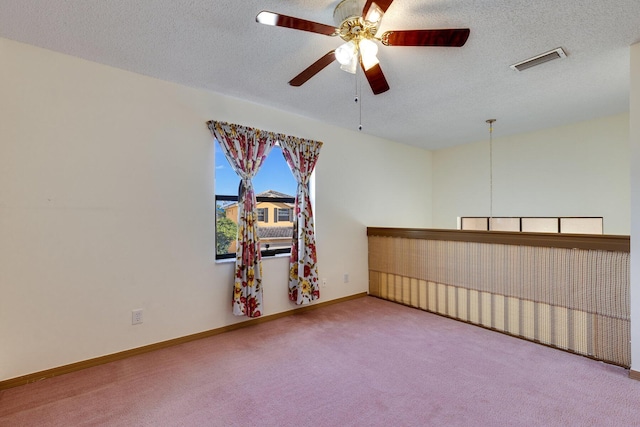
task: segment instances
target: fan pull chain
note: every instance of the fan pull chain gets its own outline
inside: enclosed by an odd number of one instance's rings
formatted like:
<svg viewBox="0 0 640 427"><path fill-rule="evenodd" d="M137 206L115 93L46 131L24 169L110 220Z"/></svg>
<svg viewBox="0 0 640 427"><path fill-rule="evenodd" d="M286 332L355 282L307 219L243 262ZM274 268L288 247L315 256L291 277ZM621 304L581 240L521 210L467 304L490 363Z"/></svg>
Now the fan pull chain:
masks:
<svg viewBox="0 0 640 427"><path fill-rule="evenodd" d="M361 131L362 129L362 99L361 101L362 88L361 90L362 85L360 77L359 67L357 67L355 75L355 96L354 100L356 104L359 104L359 121L358 130Z"/></svg>
<svg viewBox="0 0 640 427"><path fill-rule="evenodd" d="M354 87L355 94L354 101L356 104L359 102L358 85L359 75L357 67L356 70L354 82L355 86Z"/></svg>
<svg viewBox="0 0 640 427"><path fill-rule="evenodd" d="M359 106L359 123L358 130L361 131L362 129L362 99L360 99ZM362 82L360 79L359 84L359 90L360 96L362 93Z"/></svg>

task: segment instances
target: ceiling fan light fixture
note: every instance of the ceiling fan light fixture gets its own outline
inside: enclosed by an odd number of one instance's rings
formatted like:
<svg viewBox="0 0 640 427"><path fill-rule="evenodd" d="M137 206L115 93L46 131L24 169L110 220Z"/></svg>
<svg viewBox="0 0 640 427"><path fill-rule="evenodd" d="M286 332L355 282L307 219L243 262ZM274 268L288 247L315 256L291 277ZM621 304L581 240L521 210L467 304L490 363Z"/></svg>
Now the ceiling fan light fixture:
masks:
<svg viewBox="0 0 640 427"><path fill-rule="evenodd" d="M349 63L345 64L342 64L340 67L342 70L352 74L356 74L357 62L357 55L354 55Z"/></svg>
<svg viewBox="0 0 640 427"><path fill-rule="evenodd" d="M364 68L368 70L379 63L377 58L378 48L377 44L371 40L367 39L362 39L359 43L359 48Z"/></svg>
<svg viewBox="0 0 640 427"><path fill-rule="evenodd" d="M370 8L365 18L366 21L373 23L378 23L381 19L384 13L380 7L374 2Z"/></svg>
<svg viewBox="0 0 640 427"><path fill-rule="evenodd" d="M359 43L359 47L360 51L363 56L376 56L378 52L378 47L376 43L369 39L362 39Z"/></svg>
<svg viewBox="0 0 640 427"><path fill-rule="evenodd" d="M358 67L362 68L366 79L374 95L378 95L389 90L389 85L379 64L377 56L378 41L387 46L423 46L460 47L464 45L470 33L469 28L431 30L427 29L417 30L387 31L380 37L376 36L381 21L394 0L341 0L335 8L333 14L336 27L295 17L266 11L260 12L256 18L258 23L314 33L327 36L341 38L346 43L336 49L328 52L289 81L290 86L300 86L335 61L339 62L342 70L355 74Z"/></svg>
<svg viewBox="0 0 640 427"><path fill-rule="evenodd" d="M354 41L350 41L343 44L338 47L335 51L335 55L336 59L342 66L346 66L350 64L354 59L357 55L357 46Z"/></svg>

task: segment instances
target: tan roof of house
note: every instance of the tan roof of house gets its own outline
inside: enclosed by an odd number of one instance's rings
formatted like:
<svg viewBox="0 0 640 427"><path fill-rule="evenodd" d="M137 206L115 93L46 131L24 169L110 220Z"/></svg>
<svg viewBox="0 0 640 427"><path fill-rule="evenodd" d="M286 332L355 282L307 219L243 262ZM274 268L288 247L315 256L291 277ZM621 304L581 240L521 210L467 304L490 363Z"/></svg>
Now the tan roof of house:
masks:
<svg viewBox="0 0 640 427"><path fill-rule="evenodd" d="M255 197L263 197L282 198L295 198L295 196L293 196L275 191L273 190L267 190L263 192L255 195L257 196Z"/></svg>
<svg viewBox="0 0 640 427"><path fill-rule="evenodd" d="M293 231L293 227L259 227L258 232L259 238L263 239L276 238L291 238Z"/></svg>

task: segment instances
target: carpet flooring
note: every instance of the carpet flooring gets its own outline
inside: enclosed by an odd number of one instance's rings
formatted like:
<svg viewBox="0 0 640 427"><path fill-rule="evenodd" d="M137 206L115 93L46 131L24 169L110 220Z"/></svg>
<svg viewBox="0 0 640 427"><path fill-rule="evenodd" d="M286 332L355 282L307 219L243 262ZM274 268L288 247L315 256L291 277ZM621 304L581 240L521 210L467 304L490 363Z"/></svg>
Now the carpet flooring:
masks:
<svg viewBox="0 0 640 427"><path fill-rule="evenodd" d="M640 426L640 382L629 379L627 370L375 298L364 297L192 342L0 392L0 426L399 426Z"/></svg>

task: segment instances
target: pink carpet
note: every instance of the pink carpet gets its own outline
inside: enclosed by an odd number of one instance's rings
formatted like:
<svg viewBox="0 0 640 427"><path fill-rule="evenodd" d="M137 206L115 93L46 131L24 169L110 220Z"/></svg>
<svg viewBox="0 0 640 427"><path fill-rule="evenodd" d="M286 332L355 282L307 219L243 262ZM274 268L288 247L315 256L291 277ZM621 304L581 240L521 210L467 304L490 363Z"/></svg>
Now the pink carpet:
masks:
<svg viewBox="0 0 640 427"><path fill-rule="evenodd" d="M120 426L625 426L640 425L640 382L628 379L626 370L368 296L186 344L0 392L0 426L76 426L97 425Z"/></svg>

